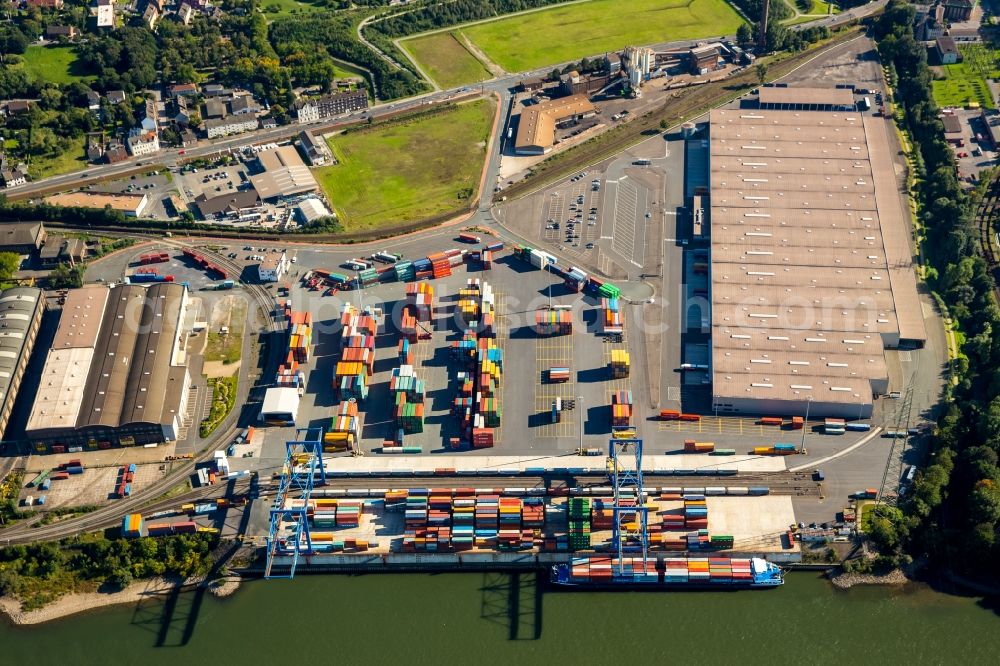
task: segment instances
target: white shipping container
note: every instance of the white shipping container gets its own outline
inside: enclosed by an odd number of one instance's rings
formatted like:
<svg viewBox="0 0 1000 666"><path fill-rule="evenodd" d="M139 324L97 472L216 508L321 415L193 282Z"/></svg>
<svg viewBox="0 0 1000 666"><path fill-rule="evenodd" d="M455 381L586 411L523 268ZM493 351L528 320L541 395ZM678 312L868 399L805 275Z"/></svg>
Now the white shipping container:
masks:
<svg viewBox="0 0 1000 666"><path fill-rule="evenodd" d="M728 495L749 495L749 487L730 487L726 490Z"/></svg>
<svg viewBox="0 0 1000 666"><path fill-rule="evenodd" d="M705 495L726 495L726 487L705 487Z"/></svg>

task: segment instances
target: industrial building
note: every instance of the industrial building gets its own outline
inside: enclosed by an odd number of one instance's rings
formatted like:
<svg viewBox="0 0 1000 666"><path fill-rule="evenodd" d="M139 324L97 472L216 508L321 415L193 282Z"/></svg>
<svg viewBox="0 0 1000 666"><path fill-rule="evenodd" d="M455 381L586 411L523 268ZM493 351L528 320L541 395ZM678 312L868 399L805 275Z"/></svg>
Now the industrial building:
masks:
<svg viewBox="0 0 1000 666"><path fill-rule="evenodd" d="M148 286L128 285L111 288L103 285L90 285L68 292L51 348L47 354L38 390L25 428L36 452L62 452L160 443L177 439L190 385L185 346L187 340L182 325L188 305L188 289L179 283L161 283Z"/></svg>
<svg viewBox="0 0 1000 666"><path fill-rule="evenodd" d="M32 352L45 308L42 290L32 287L15 287L0 292L0 440L4 435L17 394Z"/></svg>
<svg viewBox="0 0 1000 666"><path fill-rule="evenodd" d="M564 123L576 121L596 115L596 109L584 94L570 96L546 101L526 107L521 111L515 141L515 153L523 155L538 155L550 152L555 142L555 128Z"/></svg>
<svg viewBox="0 0 1000 666"><path fill-rule="evenodd" d="M258 277L261 282L276 282L282 278L287 272L290 265L285 252L266 254L257 266Z"/></svg>
<svg viewBox="0 0 1000 666"><path fill-rule="evenodd" d="M808 405L813 416L860 418L870 416L874 397L890 390L884 348L921 346L926 337L909 242L908 222L899 197L886 119L857 112L742 110L714 110L710 117L712 376L713 406L720 412L802 416ZM787 89L778 89L784 102L826 108L843 104L844 91Z"/></svg>
<svg viewBox="0 0 1000 666"><path fill-rule="evenodd" d="M120 193L116 194L104 193L95 193L79 191L57 194L46 197L45 201L51 205L80 208L96 208L100 209L109 208L123 213L128 217L140 217L150 201L147 194Z"/></svg>
<svg viewBox="0 0 1000 666"><path fill-rule="evenodd" d="M24 255L32 253L40 248L46 241L46 232L44 226L41 222L22 222L18 223L5 223L0 226L0 251L11 252Z"/></svg>
<svg viewBox="0 0 1000 666"><path fill-rule="evenodd" d="M293 145L287 145L260 152L257 158L260 173L250 176L250 180L261 199L267 200L311 192L318 189L317 182Z"/></svg>
<svg viewBox="0 0 1000 666"><path fill-rule="evenodd" d="M853 90L845 88L822 88L771 86L760 87L758 94L759 108L769 110L818 111L852 111L856 109Z"/></svg>

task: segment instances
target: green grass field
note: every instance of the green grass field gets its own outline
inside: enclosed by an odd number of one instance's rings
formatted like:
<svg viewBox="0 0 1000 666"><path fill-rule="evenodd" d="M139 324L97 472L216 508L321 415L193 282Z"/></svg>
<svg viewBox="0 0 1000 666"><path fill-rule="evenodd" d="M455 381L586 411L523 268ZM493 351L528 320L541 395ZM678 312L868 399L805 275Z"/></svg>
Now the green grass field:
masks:
<svg viewBox="0 0 1000 666"><path fill-rule="evenodd" d="M314 12L329 9L320 2L302 2L298 0L263 0L260 7L268 18L277 18L294 14Z"/></svg>
<svg viewBox="0 0 1000 666"><path fill-rule="evenodd" d="M390 227L394 224L414 221L457 209L467 203L477 190L485 155L485 146L493 120L496 105L490 100L478 100L433 114L336 136L328 142L340 164L316 169L315 175L334 206L347 231Z"/></svg>
<svg viewBox="0 0 1000 666"><path fill-rule="evenodd" d="M337 61L334 61L334 66L335 76L338 78L349 78L356 77L365 78L365 73L363 70L350 66L345 63Z"/></svg>
<svg viewBox="0 0 1000 666"><path fill-rule="evenodd" d="M56 157L33 158L29 164L28 170L32 180L36 180L80 170L86 168L87 164L85 149L85 136L71 140L71 147Z"/></svg>
<svg viewBox="0 0 1000 666"><path fill-rule="evenodd" d="M978 103L981 107L994 108L992 97L982 76L967 62L950 65L946 65L941 68L946 75L946 79L936 79L932 81L932 89L934 98L938 105L944 107L966 107L972 102Z"/></svg>
<svg viewBox="0 0 1000 666"><path fill-rule="evenodd" d="M453 32L440 32L400 42L434 82L443 88L450 88L486 80L491 77L490 73L465 47L460 41L461 37Z"/></svg>
<svg viewBox="0 0 1000 666"><path fill-rule="evenodd" d="M24 66L29 75L34 79L59 84L65 84L77 81L84 81L94 78L77 70L76 52L74 47L49 47L33 45L28 47L24 55Z"/></svg>
<svg viewBox="0 0 1000 666"><path fill-rule="evenodd" d="M493 61L509 72L525 71L618 49L628 46L723 35L732 35L743 21L731 6L724 0L593 0L585 3L554 8L467 27L461 31Z"/></svg>

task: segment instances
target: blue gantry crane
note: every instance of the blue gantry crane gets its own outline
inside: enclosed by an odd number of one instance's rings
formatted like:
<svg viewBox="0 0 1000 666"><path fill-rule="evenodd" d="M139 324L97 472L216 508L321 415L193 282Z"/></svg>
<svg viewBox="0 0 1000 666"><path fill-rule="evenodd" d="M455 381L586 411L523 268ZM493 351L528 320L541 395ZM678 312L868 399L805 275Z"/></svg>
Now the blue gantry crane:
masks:
<svg viewBox="0 0 1000 666"><path fill-rule="evenodd" d="M633 557L640 556L644 566L648 558L648 511L644 501L642 465L643 443L641 439L614 438L610 440L607 470L609 480L613 489L613 501L612 548L615 552L612 565L613 577L628 576L622 563L626 553ZM622 466L621 461L629 456L633 456L633 464L630 469ZM635 502L624 503L625 495L635 494Z"/></svg>
<svg viewBox="0 0 1000 666"><path fill-rule="evenodd" d="M323 461L323 446L324 432L322 428L297 428L295 440L286 442L286 456L278 489L270 511L270 524L267 543L267 556L265 570L265 579L276 578L293 578L300 555L313 553L308 517L308 504L314 485L325 485L327 477ZM273 574L274 559L280 552L290 552L292 560L287 574ZM303 501L296 507L288 507L289 494L297 492ZM291 534L281 532L283 524L293 524Z"/></svg>

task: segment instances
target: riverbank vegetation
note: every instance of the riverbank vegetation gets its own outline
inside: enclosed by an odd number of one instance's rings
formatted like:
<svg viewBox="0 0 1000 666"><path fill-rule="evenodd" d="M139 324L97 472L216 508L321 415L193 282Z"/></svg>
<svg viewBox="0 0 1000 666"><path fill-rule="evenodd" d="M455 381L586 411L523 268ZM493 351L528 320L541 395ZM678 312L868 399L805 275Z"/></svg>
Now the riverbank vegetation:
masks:
<svg viewBox="0 0 1000 666"><path fill-rule="evenodd" d="M199 533L158 538L110 539L97 535L75 537L59 542L46 542L0 548L0 596L16 598L25 611L36 609L68 593L94 591L103 586L120 590L136 580L160 576L184 578L207 574L212 564L211 552L215 544L216 535Z"/></svg>
<svg viewBox="0 0 1000 666"><path fill-rule="evenodd" d="M997 581L995 566L1000 554L997 535L1000 522L1000 313L994 294L996 285L980 250L974 212L981 190L968 192L959 183L952 148L946 143L932 90L932 77L926 61L926 48L913 37L914 7L898 0L893 0L872 27L883 61L891 76L897 102L904 108L903 125L915 142L914 164L920 220L926 230L925 255L930 265L925 270L928 286L939 295L949 314L965 335L962 354L952 365L953 382L948 383L942 413L933 434L927 460L897 508L881 506L872 518L870 537L882 554L882 564L907 564L911 558L981 580Z"/></svg>

